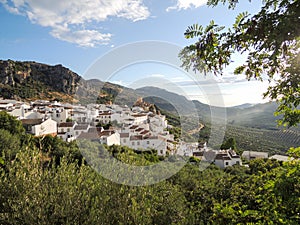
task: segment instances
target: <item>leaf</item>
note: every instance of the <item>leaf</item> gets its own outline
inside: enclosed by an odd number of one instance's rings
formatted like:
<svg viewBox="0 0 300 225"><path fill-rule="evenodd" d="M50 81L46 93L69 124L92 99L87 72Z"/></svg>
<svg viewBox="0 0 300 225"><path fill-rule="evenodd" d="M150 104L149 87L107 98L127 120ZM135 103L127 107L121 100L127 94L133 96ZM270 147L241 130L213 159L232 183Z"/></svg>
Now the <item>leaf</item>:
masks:
<svg viewBox="0 0 300 225"><path fill-rule="evenodd" d="M189 26L184 34L186 39L197 37L201 35L202 35L203 31L203 27L201 25L197 24L193 24L192 26Z"/></svg>
<svg viewBox="0 0 300 225"><path fill-rule="evenodd" d="M250 15L248 12L243 12L239 14L237 15L239 16L237 16L234 24L233 25L234 28L237 29L243 21L244 19Z"/></svg>

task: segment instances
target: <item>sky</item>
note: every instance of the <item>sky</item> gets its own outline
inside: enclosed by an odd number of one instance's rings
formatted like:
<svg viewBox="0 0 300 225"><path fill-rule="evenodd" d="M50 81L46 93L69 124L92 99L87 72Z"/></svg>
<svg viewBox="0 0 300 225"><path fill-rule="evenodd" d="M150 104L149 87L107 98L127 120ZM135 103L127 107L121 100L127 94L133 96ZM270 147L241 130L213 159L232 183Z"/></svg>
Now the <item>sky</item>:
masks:
<svg viewBox="0 0 300 225"><path fill-rule="evenodd" d="M58 0L0 0L0 59L5 60L9 59L21 61L35 61L52 65L61 64L87 79L96 78L134 88L145 86L158 86L184 95L188 98L197 100L214 105L232 106L247 103L259 103L267 101L262 99L262 93L266 91L268 83L256 81L248 81L242 76L233 75L233 68L243 61L243 56L238 55L234 58L235 62L226 69L223 77L207 76L184 71L178 62L174 63L172 59L177 57L177 51L196 40L186 40L183 34L187 27L195 23L205 26L212 20L221 25L230 26L234 21L236 15L243 11L247 11L252 14L258 11L260 3L256 1L242 1L235 10L228 10L226 6L208 7L205 0L70 0L66 1ZM96 68L98 73L90 73L91 68ZM139 47L134 43L139 43ZM108 75L106 71L110 71Z"/></svg>

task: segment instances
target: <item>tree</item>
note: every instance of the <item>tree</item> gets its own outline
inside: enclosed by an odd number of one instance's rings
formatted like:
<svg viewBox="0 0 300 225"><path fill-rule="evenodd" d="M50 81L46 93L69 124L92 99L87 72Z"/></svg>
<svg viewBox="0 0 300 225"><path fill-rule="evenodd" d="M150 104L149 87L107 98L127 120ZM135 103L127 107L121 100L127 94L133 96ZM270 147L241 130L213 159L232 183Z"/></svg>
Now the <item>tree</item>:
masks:
<svg viewBox="0 0 300 225"><path fill-rule="evenodd" d="M237 150L236 142L234 138L230 138L224 142L221 146L220 149L229 149L231 148L233 150Z"/></svg>
<svg viewBox="0 0 300 225"><path fill-rule="evenodd" d="M262 75L267 74L269 83L274 81L275 85L270 85L263 97L268 97L272 100L276 100L279 104L276 114L278 115L282 114L283 118L278 123L282 125L295 126L300 122L300 111L299 107L300 101L300 25L300 1L292 0L262 0L263 5L259 12L252 16L246 12L240 13L232 27L226 31L224 26L219 26L213 21L205 28L197 24L188 27L185 33L186 39L195 38L199 39L195 43L186 47L180 52L179 56L183 62L182 66L187 70L192 69L196 71L207 73L222 74L225 67L230 64L233 53L237 52L248 54L246 62L235 69L235 74L245 74L248 80L253 79L262 80ZM234 9L238 1L234 0L209 0L207 4L214 7L220 3L228 3L230 9Z"/></svg>
<svg viewBox="0 0 300 225"><path fill-rule="evenodd" d="M20 150L20 141L18 136L16 136L12 135L9 131L1 129L0 130L0 156L4 156L3 159L9 160L9 161L14 159L16 155Z"/></svg>
<svg viewBox="0 0 300 225"><path fill-rule="evenodd" d="M12 116L8 114L8 113L4 111L0 111L0 129L3 129L8 131L12 134L16 135L20 135L25 133L25 129L23 128L22 123L21 121L17 120Z"/></svg>

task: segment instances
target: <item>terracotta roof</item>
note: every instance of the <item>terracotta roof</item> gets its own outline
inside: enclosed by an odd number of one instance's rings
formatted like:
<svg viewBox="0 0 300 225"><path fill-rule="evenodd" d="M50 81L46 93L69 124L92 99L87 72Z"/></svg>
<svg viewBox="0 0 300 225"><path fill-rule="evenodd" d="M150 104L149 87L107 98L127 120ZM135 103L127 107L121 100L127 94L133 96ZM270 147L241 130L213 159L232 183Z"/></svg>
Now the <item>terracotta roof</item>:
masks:
<svg viewBox="0 0 300 225"><path fill-rule="evenodd" d="M109 130L105 130L101 132L100 131L99 136L103 137L101 136L109 136L115 133L114 131Z"/></svg>
<svg viewBox="0 0 300 225"><path fill-rule="evenodd" d="M111 115L113 114L109 112L107 113L99 113L99 116L107 115Z"/></svg>
<svg viewBox="0 0 300 225"><path fill-rule="evenodd" d="M129 137L129 133L120 133L120 138L128 138Z"/></svg>
<svg viewBox="0 0 300 225"><path fill-rule="evenodd" d="M140 134L144 135L150 132L147 130L145 130L140 133Z"/></svg>
<svg viewBox="0 0 300 225"><path fill-rule="evenodd" d="M193 156L203 156L204 152L193 152Z"/></svg>
<svg viewBox="0 0 300 225"><path fill-rule="evenodd" d="M139 132L145 129L141 128L139 128L135 130L135 131Z"/></svg>
<svg viewBox="0 0 300 225"><path fill-rule="evenodd" d="M232 159L228 156L226 156L222 158L224 159L222 160L230 160Z"/></svg>
<svg viewBox="0 0 300 225"><path fill-rule="evenodd" d="M76 125L74 129L75 130L87 130L89 125L87 124L79 124L81 125Z"/></svg>
<svg viewBox="0 0 300 225"><path fill-rule="evenodd" d="M131 136L130 138L131 142L133 140L143 140L143 136L141 135L134 135L136 136Z"/></svg>
<svg viewBox="0 0 300 225"><path fill-rule="evenodd" d="M64 122L60 123L58 127L73 127L75 123L76 122Z"/></svg>
<svg viewBox="0 0 300 225"><path fill-rule="evenodd" d="M224 160L224 157L228 157L229 156L225 153L218 153L215 158L217 160Z"/></svg>
<svg viewBox="0 0 300 225"><path fill-rule="evenodd" d="M42 123L43 121L43 119L22 119L21 121L23 125L37 125Z"/></svg>
<svg viewBox="0 0 300 225"><path fill-rule="evenodd" d="M143 117L147 115L144 114L136 114L131 116L135 117Z"/></svg>
<svg viewBox="0 0 300 225"><path fill-rule="evenodd" d="M99 137L98 133L81 133L78 137L78 139L91 139L96 140L94 139L99 139Z"/></svg>

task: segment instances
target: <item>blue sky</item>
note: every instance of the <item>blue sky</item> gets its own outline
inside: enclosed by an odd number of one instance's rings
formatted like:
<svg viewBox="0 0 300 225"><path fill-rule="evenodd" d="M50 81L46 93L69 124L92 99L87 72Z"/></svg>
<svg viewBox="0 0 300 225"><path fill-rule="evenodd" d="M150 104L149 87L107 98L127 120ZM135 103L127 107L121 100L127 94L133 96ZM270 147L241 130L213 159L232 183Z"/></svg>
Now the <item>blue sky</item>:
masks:
<svg viewBox="0 0 300 225"><path fill-rule="evenodd" d="M235 10L228 10L226 6L221 5L213 8L205 6L206 0L71 0L67 1L57 0L0 0L0 59L10 59L24 61L35 61L53 65L62 64L86 78L86 71L98 60L110 52L117 51L119 47L131 43L152 40L166 42L182 47L191 43L182 36L186 28L194 23L205 25L212 19L217 23L228 26L233 23L236 15L242 11L255 12L260 8L260 3L250 3L246 1L242 1ZM226 71L225 76L216 78L199 76L192 77L180 69L160 63L139 62L127 66L110 76L109 81L115 82L132 87L139 87L143 85L143 78L163 78L165 82L150 82L150 84L169 89L166 83L174 83L184 91L187 97L205 102L209 102L205 95L216 96L211 90L207 80L214 79L219 87L225 105L229 106L241 104L248 102L253 103L263 102L261 95L266 89L268 84L254 81L248 82L241 76L237 77L231 74L235 64L231 65ZM243 57L237 56L235 61L240 62ZM205 91L199 91L199 84ZM148 81L144 84L149 85Z"/></svg>

